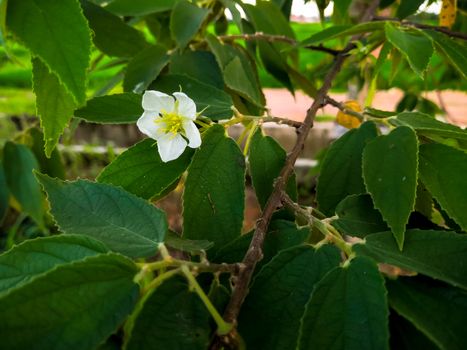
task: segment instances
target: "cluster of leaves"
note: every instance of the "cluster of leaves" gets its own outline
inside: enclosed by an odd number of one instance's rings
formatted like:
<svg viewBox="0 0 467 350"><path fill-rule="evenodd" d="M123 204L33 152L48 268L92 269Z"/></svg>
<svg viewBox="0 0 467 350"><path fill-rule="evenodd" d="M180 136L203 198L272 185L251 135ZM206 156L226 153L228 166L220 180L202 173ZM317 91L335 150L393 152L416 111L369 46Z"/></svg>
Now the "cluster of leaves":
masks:
<svg viewBox="0 0 467 350"><path fill-rule="evenodd" d="M176 1L3 0L0 4L0 27L4 36L22 42L32 53L34 91L43 133L33 128L5 145L0 170L0 218L10 206L23 211L45 232L51 215L60 234L28 240L0 255L0 333L5 349L79 349L108 348L147 349L207 349L215 336L228 334L233 328L220 317L238 280L226 278L235 274L256 233L243 233L246 173L251 179L260 207L266 207L279 173L286 164L286 152L273 138L264 135L259 125L268 118L257 70L259 64L293 93L296 87L315 97L320 78L306 77L296 69L300 50L323 50L330 40L356 41L351 51L343 53L351 64L367 64L372 73L368 83L375 89L381 67L390 54L395 71L405 64L423 78L435 52L465 78L467 53L465 43L433 27L382 20L354 24L351 9L358 1L335 1L336 24L298 43L288 21L292 1L259 1L254 7L234 0ZM264 258L254 267L254 277L238 317L238 332L235 340L250 349L361 349L414 348L463 349L466 345L463 333L467 310L467 132L421 112L387 112L366 108L359 116L367 120L332 143L321 166L316 195L317 207L309 210L296 206L276 210L261 249ZM72 117L94 123L135 123L142 113L141 93L148 89L171 93L182 88L202 112L202 145L197 151L187 148L180 158L162 163L153 140L146 139L130 147L104 169L95 181L65 181L56 143ZM92 43L99 52L91 65L122 66L122 72L95 96L86 100L86 78L92 55ZM152 204L183 184L183 232L170 231L165 213ZM416 12L422 1L382 2L381 7L391 5L400 20ZM244 150L226 134L226 126L243 122L248 137ZM240 45L226 33L226 8L244 37L256 39ZM339 43L319 69L328 72L343 46ZM297 182L292 175L287 183L287 197L297 202ZM381 46L379 56L373 63L371 52ZM105 95L117 85L123 92ZM46 193L50 214L44 205L45 198L40 185ZM328 2L316 1L322 10ZM238 6L246 13L246 19L241 17Z"/></svg>

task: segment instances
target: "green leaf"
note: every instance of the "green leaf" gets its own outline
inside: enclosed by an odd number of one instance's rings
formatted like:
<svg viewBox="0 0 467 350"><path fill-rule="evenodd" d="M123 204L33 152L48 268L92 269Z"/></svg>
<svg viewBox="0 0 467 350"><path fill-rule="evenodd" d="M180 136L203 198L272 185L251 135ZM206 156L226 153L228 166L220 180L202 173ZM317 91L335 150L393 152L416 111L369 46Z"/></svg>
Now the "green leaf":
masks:
<svg viewBox="0 0 467 350"><path fill-rule="evenodd" d="M248 348L273 350L274 349L295 349L299 332L301 318L304 312L304 308L316 283L322 279L326 273L339 265L340 259L339 251L333 245L325 245L316 250L307 244L282 251L265 266L261 270L255 278L241 311L239 318L239 332L244 339Z"/></svg>
<svg viewBox="0 0 467 350"><path fill-rule="evenodd" d="M105 184L96 183L84 180L69 182L51 178L45 175L37 173L36 176L41 183L48 195L48 199L51 205L51 212L59 227L64 233L88 235L103 242L112 250L134 258L152 256L156 253L158 244L163 242L167 229L167 221L164 213L149 203L127 192L120 188Z"/></svg>
<svg viewBox="0 0 467 350"><path fill-rule="evenodd" d="M253 185L260 205L263 208L272 192L274 181L279 175L285 163L286 157L286 151L271 137L263 135L262 130L258 129L253 136L251 140L249 155L249 167ZM297 190L295 176L291 176L287 185L287 193L294 201L297 197Z"/></svg>
<svg viewBox="0 0 467 350"><path fill-rule="evenodd" d="M75 111L75 117L83 119L89 122L108 124L112 124L135 123L139 117L141 117L143 110L141 103L142 97L139 95L132 93L122 93L97 97L88 100L86 106L83 107Z"/></svg>
<svg viewBox="0 0 467 350"><path fill-rule="evenodd" d="M39 166L32 152L26 146L9 142L4 145L3 154L3 160L6 180L10 192L20 205L23 211L29 215L39 226L43 226L43 216L44 212L43 205L43 195L41 191L40 186L34 177L33 170L38 170Z"/></svg>
<svg viewBox="0 0 467 350"><path fill-rule="evenodd" d="M60 1L50 0L9 0L7 10L7 26L23 44L31 51L34 56L38 56L54 74L58 76L60 81L68 90L78 103L83 103L85 99L86 85L86 72L89 63L91 50L91 35L78 1L74 0L64 0Z"/></svg>
<svg viewBox="0 0 467 350"><path fill-rule="evenodd" d="M449 60L456 70L465 78L467 75L467 48L465 43L461 43L456 41L447 35L442 34L436 31L430 30L423 31L433 39L435 46L439 52L443 53Z"/></svg>
<svg viewBox="0 0 467 350"><path fill-rule="evenodd" d="M389 336L388 331L388 311L384 281L378 270L377 266L370 259L357 257L342 267L337 268L328 273L321 281L317 283L306 307L301 326L298 350L311 349L388 349Z"/></svg>
<svg viewBox="0 0 467 350"><path fill-rule="evenodd" d="M276 219L271 222L263 245L263 258L256 266L256 271L259 271L262 266L270 261L279 252L285 249L301 244L306 240L310 233L308 228L298 228L295 223L287 220ZM213 260L219 263L235 263L241 261L245 255L249 247L254 231L249 231L251 232L242 235L226 245L220 248Z"/></svg>
<svg viewBox="0 0 467 350"><path fill-rule="evenodd" d="M403 19L415 13L416 13L419 8L424 2L424 0L401 0L400 4L397 9L396 16L397 18L402 19Z"/></svg>
<svg viewBox="0 0 467 350"><path fill-rule="evenodd" d="M391 310L390 317L390 348L400 350L411 350L415 349L432 350L439 350L439 348L427 337L422 333L411 323L399 315L393 310Z"/></svg>
<svg viewBox="0 0 467 350"><path fill-rule="evenodd" d="M171 35L177 43L179 47L184 48L196 34L201 27L202 24L210 12L207 8L201 8L185 0L182 0L176 3L171 13L170 26Z"/></svg>
<svg viewBox="0 0 467 350"><path fill-rule="evenodd" d="M336 208L336 214L339 218L332 221L332 225L345 234L363 238L369 234L389 230L379 211L375 209L370 195L366 194L362 194L360 195L350 195L340 202Z"/></svg>
<svg viewBox="0 0 467 350"><path fill-rule="evenodd" d="M2 322L0 333L3 347L14 350L31 349L94 349L117 329L132 309L138 297L138 286L132 281L137 270L131 261L121 256L113 254L107 254L87 258L80 261L58 266L42 276L33 280L25 287L14 290L0 299L0 318Z"/></svg>
<svg viewBox="0 0 467 350"><path fill-rule="evenodd" d="M157 150L156 141L150 139L146 139L131 147L121 154L106 167L103 170L96 179L98 182L111 184L116 186L120 186L127 191L145 199L159 196L176 181L180 178L190 164L194 151L188 147L179 158L173 161L165 163L161 160Z"/></svg>
<svg viewBox="0 0 467 350"><path fill-rule="evenodd" d="M127 24L120 18L99 6L93 4L89 1L85 0L81 0L81 4L85 15L93 32L93 42L98 49L109 56L124 57L131 57L146 47L147 43L142 33Z"/></svg>
<svg viewBox="0 0 467 350"><path fill-rule="evenodd" d="M17 289L23 286L29 282L34 278L42 275L56 266L61 265L90 256L106 253L108 250L103 244L88 237L75 235L57 235L49 237L27 240L11 249L0 256L0 295L4 294L13 288Z"/></svg>
<svg viewBox="0 0 467 350"><path fill-rule="evenodd" d="M420 160L419 164L420 178L425 186L442 207L454 221L460 225L464 231L467 231L467 203L466 199L467 193L467 163L467 154L463 152L447 146L438 144L425 144L420 146Z"/></svg>
<svg viewBox="0 0 467 350"><path fill-rule="evenodd" d="M160 45L152 45L143 50L139 53L128 63L124 78L123 85L125 91L129 92L142 93L159 75L162 69L166 66L169 61L169 56L166 48Z"/></svg>
<svg viewBox="0 0 467 350"><path fill-rule="evenodd" d="M368 107L365 107L364 112L364 114L369 115L376 118L388 118L396 115L397 113L398 112L386 111L385 111Z"/></svg>
<svg viewBox="0 0 467 350"><path fill-rule="evenodd" d="M386 38L393 46L397 48L400 52L407 60L410 66L414 71L417 74L423 79L424 74L428 67L429 62L434 52L432 40L422 31L415 28L406 28L394 24L390 22L386 22L385 27Z"/></svg>
<svg viewBox="0 0 467 350"><path fill-rule="evenodd" d="M55 74L51 73L44 63L38 58L32 59L33 71L33 87L36 97L36 109L41 121L41 126L44 132L45 148L46 157L50 157L64 129L73 115L76 105L73 96L70 95Z"/></svg>
<svg viewBox="0 0 467 350"><path fill-rule="evenodd" d="M240 94L243 97L249 100L259 106L262 106L266 103L259 84L256 68L251 62L247 56L241 49L222 43L214 36L208 35L206 39L223 73L223 75L226 86Z"/></svg>
<svg viewBox="0 0 467 350"><path fill-rule="evenodd" d="M209 347L211 331L210 324L210 315L197 295L189 290L187 283L180 277L174 277L165 282L150 294L136 317L132 331L125 346L127 350L177 349L204 350Z"/></svg>
<svg viewBox="0 0 467 350"><path fill-rule="evenodd" d="M362 153L364 148L368 142L377 136L377 130L374 122L365 122L357 129L352 129L335 141L330 147L326 155L322 165L317 187L317 200L319 210L329 216L334 215L335 209L339 202L351 194L358 194L366 192L362 176Z"/></svg>
<svg viewBox="0 0 467 350"><path fill-rule="evenodd" d="M174 6L179 0L156 0L158 1L150 0L114 0L104 7L108 10L116 14L123 16L142 16L154 13L162 12L166 11L171 10Z"/></svg>
<svg viewBox="0 0 467 350"><path fill-rule="evenodd" d="M1 159L0 161L0 225L2 224L9 206L9 192L7 184L3 165Z"/></svg>
<svg viewBox="0 0 467 350"><path fill-rule="evenodd" d="M465 349L467 345L465 334L465 326L467 319L467 292L463 290L458 289L426 279L410 278L400 278L394 281L388 280L387 285L389 296L389 303L397 312L412 323L441 349L446 350L457 350Z"/></svg>
<svg viewBox="0 0 467 350"><path fill-rule="evenodd" d="M190 239L206 239L213 242L215 251L240 235L243 221L243 217L245 194L245 163L243 155L235 142L230 138L226 136L224 126L214 125L205 132L201 147L194 156L188 171L183 198L184 212L183 228L184 227L183 237Z"/></svg>
<svg viewBox="0 0 467 350"><path fill-rule="evenodd" d="M184 75L165 75L159 77L150 87L168 94L181 90L194 100L197 106L197 111L201 111L204 109L203 115L213 120L229 119L233 115L232 108L233 103L229 94L212 86Z"/></svg>
<svg viewBox="0 0 467 350"><path fill-rule="evenodd" d="M164 243L172 248L186 252L194 254L198 254L203 251L210 249L213 245L213 243L209 241L205 240L190 240L181 238L178 234L169 231L166 236Z"/></svg>
<svg viewBox="0 0 467 350"><path fill-rule="evenodd" d="M417 112L404 112L398 114L396 119L392 119L391 123L395 125L406 125L412 127L419 134L431 138L435 137L450 138L467 142L467 132L459 127L451 124L441 122L425 114Z"/></svg>
<svg viewBox="0 0 467 350"><path fill-rule="evenodd" d="M56 148L51 152L50 158L47 158L44 151L44 137L42 133L39 128L35 127L28 130L28 136L30 136L30 142L28 139L28 145L37 160L38 161L41 173L44 173L52 177L57 177L61 179L65 179L65 170L61 155Z"/></svg>
<svg viewBox="0 0 467 350"><path fill-rule="evenodd" d="M184 53L172 54L169 69L169 73L177 75L186 75L205 84L213 86L223 91L224 85L223 77L214 55L208 51L185 51Z"/></svg>
<svg viewBox="0 0 467 350"><path fill-rule="evenodd" d="M379 136L367 145L363 153L363 174L367 190L371 195L375 206L380 212L392 231L400 249L403 247L405 227L409 217L414 208L417 183L418 141L415 133L410 127L400 126L387 135Z"/></svg>
<svg viewBox="0 0 467 350"><path fill-rule="evenodd" d="M376 21L374 22L368 22L362 23L355 25L346 25L332 26L312 35L308 38L300 42L300 47L311 45L316 43L333 39L341 37L354 35L357 34L376 31L384 29L385 21Z"/></svg>
<svg viewBox="0 0 467 350"><path fill-rule="evenodd" d="M412 229L407 231L406 238L402 253L391 238L390 232L383 232L370 235L365 238L365 244L354 245L354 250L357 254L369 256L379 262L398 266L404 269L412 270L426 275L467 289L467 259L466 255L467 247L467 236L447 231L425 230Z"/></svg>

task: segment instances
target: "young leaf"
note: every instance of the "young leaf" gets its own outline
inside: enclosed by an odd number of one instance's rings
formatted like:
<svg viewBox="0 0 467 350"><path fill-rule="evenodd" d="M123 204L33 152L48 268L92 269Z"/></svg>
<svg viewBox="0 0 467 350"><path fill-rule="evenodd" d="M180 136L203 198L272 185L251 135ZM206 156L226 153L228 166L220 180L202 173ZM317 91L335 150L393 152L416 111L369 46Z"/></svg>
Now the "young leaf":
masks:
<svg viewBox="0 0 467 350"><path fill-rule="evenodd" d="M94 4L86 0L81 0L81 4L85 15L93 32L93 42L98 49L109 56L124 57L131 57L146 47L147 43L142 33L122 21L122 19L101 7Z"/></svg>
<svg viewBox="0 0 467 350"><path fill-rule="evenodd" d="M204 110L203 115L213 120L229 119L233 115L232 108L233 103L231 96L224 91L212 86L184 75L170 75L172 74L159 77L150 87L150 88L170 94L180 89L194 100L196 104L198 112Z"/></svg>
<svg viewBox="0 0 467 350"><path fill-rule="evenodd" d="M388 280L387 284L389 300L390 305L401 315L412 323L441 349L447 350L456 349L460 350L466 348L465 327L467 311L467 292L465 291L426 279L416 278L400 278L394 281Z"/></svg>
<svg viewBox="0 0 467 350"><path fill-rule="evenodd" d="M167 53L167 49L161 45L151 45L134 56L127 66L124 78L123 85L125 91L129 92L142 93L158 76L162 69L166 66L169 61L169 56Z"/></svg>
<svg viewBox="0 0 467 350"><path fill-rule="evenodd" d="M123 16L142 16L147 15L153 13L157 13L166 11L171 10L174 6L179 0L160 0L156 1L152 0L113 0L107 4L105 8L110 11L118 15Z"/></svg>
<svg viewBox="0 0 467 350"><path fill-rule="evenodd" d="M77 0L63 0L59 1L49 0L38 1L34 0L9 0L7 8L7 26L25 45L32 53L43 61L50 71L58 76L60 81L68 90L78 103L83 103L85 99L86 85L86 71L89 63L91 50L91 35L85 18Z"/></svg>
<svg viewBox="0 0 467 350"><path fill-rule="evenodd" d="M145 349L149 350L164 349L178 349L205 350L209 346L211 330L210 323L210 315L198 296L190 290L185 280L180 277L174 277L165 282L150 294L139 312L133 316L135 318L125 348L129 350L136 350Z"/></svg>
<svg viewBox="0 0 467 350"><path fill-rule="evenodd" d="M340 138L335 141L330 147L323 162L317 186L317 199L319 210L329 216L334 215L335 209L339 202L350 194L358 194L366 192L362 176L362 153L364 148L368 142L377 136L377 130L374 122L365 122L357 129L352 129Z"/></svg>
<svg viewBox="0 0 467 350"><path fill-rule="evenodd" d="M260 206L263 208L272 192L274 181L278 176L286 160L286 151L271 137L263 135L261 129L258 129L253 136L251 141L249 155L249 166L253 184ZM295 176L291 176L287 185L287 193L294 201L297 196L297 192Z"/></svg>
<svg viewBox="0 0 467 350"><path fill-rule="evenodd" d="M417 183L418 142L415 132L410 127L400 126L387 135L380 136L368 144L363 153L363 175L367 190L371 195L375 206L380 212L392 231L400 249L403 247L405 226L414 207Z"/></svg>
<svg viewBox="0 0 467 350"><path fill-rule="evenodd" d="M138 297L138 286L132 281L137 271L133 262L119 255L107 254L87 258L83 260L58 266L47 273L30 281L27 286L14 290L0 298L0 318L2 322L0 333L3 347L14 350L31 349L45 350L54 349L94 349L117 329L135 305Z"/></svg>
<svg viewBox="0 0 467 350"><path fill-rule="evenodd" d="M58 225L64 233L73 234L81 234L91 236L103 242L112 250L134 258L155 255L159 243L163 242L167 229L167 222L164 212L145 201L129 193L118 187L82 180L71 182L54 179L42 174L35 174L48 195L48 199L51 205L51 212Z"/></svg>
<svg viewBox="0 0 467 350"><path fill-rule="evenodd" d="M123 187L125 190L145 199L149 199L153 197L157 197L173 184L184 172L190 163L194 152L189 148L176 160L166 163L161 160L154 140L150 139L145 139L126 150L107 166L103 170L96 179L98 182L110 184Z"/></svg>
<svg viewBox="0 0 467 350"><path fill-rule="evenodd" d="M135 123L142 114L143 110L141 103L142 98L141 95L130 93L124 93L120 94L116 94L96 97L89 100L85 106L75 111L75 117L81 118L89 122L107 124L116 124Z"/></svg>
<svg viewBox="0 0 467 350"><path fill-rule="evenodd" d="M206 39L222 71L226 86L235 91L258 106L262 106L266 103L259 84L256 69L252 64L246 55L241 49L222 43L215 37L209 34Z"/></svg>
<svg viewBox="0 0 467 350"><path fill-rule="evenodd" d="M245 180L245 161L242 153L234 141L226 136L224 126L214 125L204 135L201 147L194 156L188 171L183 198L184 212L183 237L190 239L207 239L215 244L212 250L217 250L240 235L243 221Z"/></svg>
<svg viewBox="0 0 467 350"><path fill-rule="evenodd" d="M57 235L49 237L28 240L14 247L0 256L0 295L23 286L33 278L42 275L56 266L61 265L90 256L106 253L108 250L103 244L88 237L76 235Z"/></svg>
<svg viewBox="0 0 467 350"><path fill-rule="evenodd" d="M467 259L466 255L467 247L467 236L447 231L423 230L414 229L406 231L406 239L404 245L404 251L400 251L391 236L391 232L383 232L369 235L365 237L365 244L354 245L354 250L357 254L368 256L381 263L386 263L417 272L452 284L467 289Z"/></svg>
<svg viewBox="0 0 467 350"><path fill-rule="evenodd" d="M467 154L463 152L447 146L439 144L425 144L420 146L420 160L419 169L422 182L441 206L455 222L461 226L464 231L467 231L467 203L466 199L467 193L467 163ZM451 169L454 171L447 171Z"/></svg>
<svg viewBox="0 0 467 350"><path fill-rule="evenodd" d="M176 53L171 56L171 59L169 69L170 74L181 75L186 75L193 79L215 87L223 91L224 85L223 77L214 55L210 52L197 50L198 51L188 51L181 53Z"/></svg>
<svg viewBox="0 0 467 350"><path fill-rule="evenodd" d="M385 27L386 38L393 46L397 48L406 59L413 70L417 74L423 79L424 74L428 66L428 64L434 52L432 40L422 31L415 28L405 28L394 24L390 22L386 22Z"/></svg>
<svg viewBox="0 0 467 350"><path fill-rule="evenodd" d="M209 10L205 8L201 8L185 0L178 1L171 12L170 29L172 35L179 47L184 48L188 43L196 34L200 28L203 22L209 13Z"/></svg>
<svg viewBox="0 0 467 350"><path fill-rule="evenodd" d="M36 97L36 108L41 121L41 126L44 132L45 148L46 157L50 157L52 152L56 145L64 129L73 115L76 105L73 96L69 94L65 87L61 84L57 76L49 71L46 65L38 58L32 59L33 71L33 87Z"/></svg>
<svg viewBox="0 0 467 350"><path fill-rule="evenodd" d="M401 0L400 4L397 9L396 16L397 18L402 19L403 19L417 12L417 11L422 4L423 4L424 0Z"/></svg>
<svg viewBox="0 0 467 350"><path fill-rule="evenodd" d="M38 127L34 127L29 129L27 134L31 139L26 138L27 144L33 153L39 164L40 171L52 177L56 177L61 179L65 179L65 170L61 155L59 151L55 148L52 152L49 159L46 155L44 147L45 144L44 139L44 135Z"/></svg>
<svg viewBox="0 0 467 350"><path fill-rule="evenodd" d="M316 250L307 244L282 251L265 266L261 270L255 278L241 311L239 318L239 331L245 341L248 348L257 349L294 349L297 344L301 318L303 314L305 306L316 283L322 279L327 272L338 266L340 259L339 251L333 245L325 245Z"/></svg>
<svg viewBox="0 0 467 350"><path fill-rule="evenodd" d="M374 22L368 22L362 23L355 25L346 25L332 26L312 35L312 36L300 42L300 46L302 47L314 44L320 42L329 40L345 36L349 36L362 33L369 32L373 32L379 30L383 30L385 22L383 21L376 21Z"/></svg>
<svg viewBox="0 0 467 350"><path fill-rule="evenodd" d="M447 35L442 34L436 31L430 30L425 30L425 33L429 35L434 41L436 47L438 51L442 52L449 60L454 67L465 78L467 75L467 48L465 43L460 43L456 41Z"/></svg>
<svg viewBox="0 0 467 350"><path fill-rule="evenodd" d="M368 259L357 257L344 267L336 268L330 272L315 286L309 302L307 303L301 326L298 350L311 349L346 349L350 350L375 349L388 349L389 336L388 331L388 309L383 277L381 276L375 263Z"/></svg>
<svg viewBox="0 0 467 350"><path fill-rule="evenodd" d="M40 186L34 177L33 170L38 170L39 167L33 153L24 145L7 142L4 147L3 152L3 160L6 180L9 190L13 196L21 206L22 210L29 215L39 226L43 226L43 216L44 212L43 205L43 195L41 191Z"/></svg>
<svg viewBox="0 0 467 350"><path fill-rule="evenodd" d="M419 134L430 138L434 136L437 136L445 138L450 138L467 141L467 132L459 127L451 124L441 122L425 114L417 112L404 112L398 114L396 119L392 119L391 122L395 125L406 125L412 127Z"/></svg>
<svg viewBox="0 0 467 350"><path fill-rule="evenodd" d="M389 230L379 211L375 209L370 195L366 194L362 194L360 195L350 195L340 202L336 208L336 212L338 219L332 221L332 225L342 232L349 235L363 238L369 234Z"/></svg>

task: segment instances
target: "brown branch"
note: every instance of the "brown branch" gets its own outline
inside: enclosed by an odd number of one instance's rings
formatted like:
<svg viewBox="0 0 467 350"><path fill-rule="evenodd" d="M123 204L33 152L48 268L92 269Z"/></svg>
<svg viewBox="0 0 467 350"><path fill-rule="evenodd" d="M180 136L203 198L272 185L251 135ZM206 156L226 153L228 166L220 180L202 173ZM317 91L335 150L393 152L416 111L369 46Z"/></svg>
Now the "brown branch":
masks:
<svg viewBox="0 0 467 350"><path fill-rule="evenodd" d="M329 104L337 108L346 114L348 114L354 116L360 120L361 121L365 120L364 119L364 115L360 113L348 108L343 104L335 100L329 96L326 96L324 100L324 104Z"/></svg>
<svg viewBox="0 0 467 350"><path fill-rule="evenodd" d="M262 248L270 220L276 209L282 205L283 193L288 179L292 172L296 161L304 145L309 132L313 126L314 120L317 112L325 99L334 79L340 71L346 58L348 57L348 52L355 48L355 44L353 42L360 39L362 35L358 35L353 37L349 44L335 56L333 64L325 77L322 87L318 91L314 101L308 110L303 125L297 129L297 140L292 150L289 154L281 171L274 184L274 188L264 208L261 216L257 223L253 237L248 250L243 260L243 267L233 281L234 283L233 293L224 313L224 319L228 322L233 323L236 327L237 317L244 300L248 292L250 282L256 265L263 257ZM211 345L211 349L230 348L238 348L238 337L235 326L233 331L229 334L221 338L217 337ZM362 21L366 21L371 20L379 4L379 0L373 0L362 19Z"/></svg>
<svg viewBox="0 0 467 350"><path fill-rule="evenodd" d="M467 40L467 34L465 33L453 31L446 27L437 26L425 24L402 20L393 17L375 16L372 20L379 21L387 21L398 22L403 25L412 26L421 29L428 29L443 33L451 37L460 38L458 39Z"/></svg>
<svg viewBox="0 0 467 350"><path fill-rule="evenodd" d="M296 39L291 38L284 35L280 35L266 34L262 32L257 32L252 34L248 34L228 35L218 36L219 39L225 42L225 41L244 40L249 41L262 40L267 41L271 43L278 42L283 42L296 47L299 43ZM338 50L326 47L321 44L319 45L312 45L304 46L303 48L311 50L323 52L336 56L342 50Z"/></svg>
<svg viewBox="0 0 467 350"><path fill-rule="evenodd" d="M272 122L276 123L280 125L287 125L295 128L299 128L304 124L301 122L285 118L276 117L270 116L266 116L268 117L264 117L260 120L264 123Z"/></svg>

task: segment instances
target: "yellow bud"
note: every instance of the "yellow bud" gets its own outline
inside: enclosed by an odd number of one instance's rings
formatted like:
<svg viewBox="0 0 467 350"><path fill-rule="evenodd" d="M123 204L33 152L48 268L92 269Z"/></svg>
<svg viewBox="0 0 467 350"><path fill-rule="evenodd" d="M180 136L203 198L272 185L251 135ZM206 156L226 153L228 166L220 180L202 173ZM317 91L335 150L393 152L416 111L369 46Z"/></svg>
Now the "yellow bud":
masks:
<svg viewBox="0 0 467 350"><path fill-rule="evenodd" d="M361 123L361 120L355 116L348 114L345 113L339 110L337 114L336 119L337 123L345 127L350 129L359 127ZM362 109L360 105L357 101L353 100L350 100L343 103L343 104L347 109L360 113L362 112Z"/></svg>
<svg viewBox="0 0 467 350"><path fill-rule="evenodd" d="M457 4L457 0L443 0L441 10L439 16L439 25L445 27L451 28L454 23L456 18Z"/></svg>

